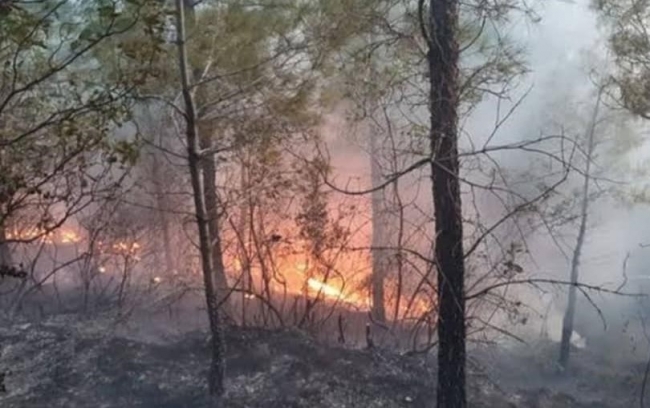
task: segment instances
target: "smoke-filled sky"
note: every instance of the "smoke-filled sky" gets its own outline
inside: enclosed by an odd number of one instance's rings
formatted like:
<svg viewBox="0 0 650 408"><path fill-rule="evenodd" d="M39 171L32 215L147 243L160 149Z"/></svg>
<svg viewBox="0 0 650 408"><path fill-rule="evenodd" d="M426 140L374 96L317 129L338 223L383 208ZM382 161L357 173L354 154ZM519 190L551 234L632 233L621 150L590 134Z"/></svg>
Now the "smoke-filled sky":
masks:
<svg viewBox="0 0 650 408"><path fill-rule="evenodd" d="M533 102L542 105L555 92L561 92L566 89L581 93L585 91L594 93L586 74L589 68L595 64L593 56L598 55L603 59L606 54L605 43L603 30L599 26L596 14L589 9L589 0L580 0L573 2L549 1L542 12L543 19L539 26L532 29L530 37L530 60L533 71L530 78L535 81L537 94L533 94ZM645 206L630 207L602 201L592 207L590 226L591 230L584 249L583 264L583 276L585 280L601 283L621 280L623 261L627 252L631 251L632 257L629 265L630 273L644 274L642 262L637 262L642 258L649 258L638 244L650 242L650 228L645 228L650 215L650 209ZM642 151L632 152L632 156L646 156L647 145ZM528 115L534 115L537 110L528 108ZM633 128L637 132L642 132L640 125ZM636 286L629 289L636 290Z"/></svg>
<svg viewBox="0 0 650 408"><path fill-rule="evenodd" d="M530 71L518 91L523 92L532 86L530 93L498 135L499 144L538 136L549 116L559 117L572 121L571 112L561 112L563 103L577 103L590 110L595 102L595 90L588 78L587 71L606 56L604 30L600 28L596 14L589 7L589 0L563 1L546 1L536 7L542 19L537 24L521 20L509 34L518 39L527 51L527 59ZM617 205L610 200L601 200L592 206L589 235L583 252L582 275L584 281L592 283L617 282L621 281L622 263L627 252L636 249L632 255L641 256L643 251L638 250L638 243L650 242L650 229L643 228L650 213L649 209ZM559 254L547 237L540 237L538 242L532 242L538 272L558 278L568 276L569 261ZM494 121L495 103L484 103L466 125L470 135L485 132ZM501 158L506 166L524 169L528 164L524 156L513 153ZM575 244L574 233L566 237L567 243ZM630 262L630 268L642 267L636 262ZM629 271L636 274L642 271Z"/></svg>
<svg viewBox="0 0 650 408"><path fill-rule="evenodd" d="M530 137L530 132L538 133L549 116L562 117L569 121L578 113L571 112L571 103L578 103L588 110L595 104L595 90L586 73L594 67L602 69L607 56L605 32L596 15L589 7L589 0L563 1L544 1L538 8L542 20L538 24L519 23L511 34L520 39L528 52L530 72L521 91L532 85L533 89L500 135L501 144ZM650 275L647 266L650 259L650 249L641 248L639 244L650 243L650 205L627 206L605 197L593 204L589 215L588 232L581 259L580 281L597 285L606 284L614 290L623 280L623 265L626 255L630 254L626 270L629 275ZM563 257L547 236L540 236L530 241L534 261L527 265L537 276L568 279L571 259ZM481 131L494 115L494 104L484 104L468 124L470 132ZM556 336L565 302L561 293L553 302L550 315L555 315ZM616 304L632 305L629 299L594 295L595 300L606 308ZM638 160L650 154L648 143L630 152L629 160ZM528 163L513 155L503 159L509 166L525 168ZM647 290L636 280L629 283L624 290L634 292ZM577 227L564 237L569 245L575 245ZM642 125L637 121L628 121L633 131L642 135ZM604 311L606 316L613 318L620 309L614 306ZM591 314L594 322L598 321L595 311L582 309L583 313ZM625 137L614 133L610 137Z"/></svg>
<svg viewBox="0 0 650 408"><path fill-rule="evenodd" d="M513 101L530 89L530 91L515 113L501 129L492 143L496 145L534 138L544 131L550 117L560 122L584 123L595 103L595 90L587 73L595 67L602 71L607 54L604 29L600 25L596 14L589 6L589 0L564 1L556 0L544 0L535 5L541 20L534 23L521 16L515 19L508 32L503 33L516 40L526 51L526 58L530 72L522 81L513 97ZM591 206L588 235L583 250L581 266L581 281L597 285L606 284L614 289L623 281L622 266L627 253L631 253L627 272L631 275L644 273L645 259L650 260L650 249L639 248L640 243L650 243L650 227L645 227L650 219L650 206L625 206L605 197ZM566 280L569 276L571 249L575 244L577 225L574 230L566 231L564 235L565 255L561 253L546 235L533 236L528 243L533 258L524 267L535 276ZM359 185L352 180L350 187L363 187L369 178L368 155L356 143L346 144L345 126L335 120L326 124L333 139L332 160L339 181L343 183L351 177L358 176L363 180ZM496 110L495 100L485 100L471 115L463 125L466 134L470 134L474 142L485 140L493 128ZM504 167L522 171L530 166L529 156L514 151L498 157ZM551 313L560 317L564 306L564 295L560 294L555 299ZM625 288L630 291L638 291L638 284L634 283ZM580 187L581 181L576 177L570 187ZM509 107L502 105L502 113ZM631 127L640 133L641 128Z"/></svg>
<svg viewBox="0 0 650 408"><path fill-rule="evenodd" d="M596 101L596 90L589 76L595 70L606 76L607 61L606 32L595 11L589 7L590 0L563 1L559 0L543 0L534 5L542 20L533 23L523 16L516 17L505 35L517 41L526 54L526 60L530 71L517 87L511 103L529 91L522 103L492 141L491 145L501 145L534 138L552 131L551 120L557 125L561 124L573 129L571 136L583 136ZM639 244L650 243L650 205L627 205L611 197L603 196L591 204L587 235L581 257L580 282L616 289L623 281L623 263L628 253L627 275L646 275L646 265L650 260L650 249L641 248ZM328 140L336 184L356 190L368 187L370 170L368 152L361 137L349 130L336 111L323 126ZM571 228L564 228L557 237L562 242L562 253L548 235L542 232L529 237L527 243L531 253L531 259L520 261L530 277L568 280L578 229L577 221ZM461 146L468 147L466 134L479 146L493 130L497 105L494 99L487 99L462 123L464 134ZM523 290L521 295L527 303L539 310L549 307L551 337L559 336L560 323L566 301L566 292L558 290L540 304L535 291ZM497 156L500 164L511 172L529 170L531 155L511 150ZM594 300L602 304L606 316L613 318L622 308L629 311L630 298L594 295ZM618 168L611 168L612 160L607 159L607 143L603 143L599 158L602 175L615 179L630 176ZM629 137L606 123L597 127L597 136L612 140ZM650 156L650 145L646 144L630 151L629 157L619 157L619 163ZM481 211L484 223L501 216L493 205L483 202ZM563 194L579 191L583 180L576 174L562 189ZM645 289L639 286L639 280L630 280L624 291L633 292L650 289L650 279ZM421 183L418 198L426 208L431 193ZM643 123L627 119L627 128L641 135ZM599 325L596 312L580 305L581 311ZM507 102L501 104L501 114L508 110ZM619 186L619 192L630 190L625 186ZM579 211L579 205L574 205L572 211ZM603 115L612 115L603 108Z"/></svg>

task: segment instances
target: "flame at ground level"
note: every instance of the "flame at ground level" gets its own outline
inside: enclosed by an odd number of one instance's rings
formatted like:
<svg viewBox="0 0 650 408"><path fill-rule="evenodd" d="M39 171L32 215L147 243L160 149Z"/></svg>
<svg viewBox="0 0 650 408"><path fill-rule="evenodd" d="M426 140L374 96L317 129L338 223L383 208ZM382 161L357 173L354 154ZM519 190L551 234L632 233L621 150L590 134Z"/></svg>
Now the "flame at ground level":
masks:
<svg viewBox="0 0 650 408"><path fill-rule="evenodd" d="M312 299L318 298L324 301L336 303L358 311L369 312L372 307L372 297L367 283L371 269L368 254L360 251L355 251L338 257L329 274L325 271L317 272L318 267L310 266L309 256L295 252L275 259L275 274L267 269L267 278L271 293L281 297L283 293L293 296L308 296ZM410 289L402 287L400 291L396 290L396 281L388 279L385 282L385 298L384 307L387 319L394 320L397 312L397 319L417 320L431 313L435 305L432 294L423 292L414 295ZM237 286L244 281L243 276L249 273L252 280L252 286L244 285L243 298L250 301L265 296L263 273L259 265L248 266L249 272L245 272L244 262L238 258L228 258L226 262L229 280ZM398 305L397 296L401 297ZM200 274L199 269L194 272Z"/></svg>
<svg viewBox="0 0 650 408"><path fill-rule="evenodd" d="M70 227L65 226L50 231L46 229L33 227L20 229L12 229L6 233L6 240L29 243L30 242L39 242L51 245L61 245L84 244L84 237L78 231ZM109 253L131 257L137 261L139 258L138 253L142 246L136 241L124 241L120 240L107 244L101 241L97 241L96 245L100 253Z"/></svg>
<svg viewBox="0 0 650 408"><path fill-rule="evenodd" d="M328 281L306 276L306 269L302 263L298 263L295 267L289 269L282 275L291 277L294 283L286 286L278 285L272 289L272 293L282 294L285 288L286 293L295 296L308 296L313 299L319 298L323 301L337 303L357 311L368 312L372 309L372 299L369 289L353 289L359 285L345 284L338 279ZM384 308L386 312L386 319L394 320L396 311L398 320L405 319L414 321L431 313L433 304L430 298L423 293L413 296L412 294L402 293L399 308L392 292L387 285ZM257 298L258 294L245 293L244 298L250 300ZM367 277L367 272L362 276Z"/></svg>
<svg viewBox="0 0 650 408"><path fill-rule="evenodd" d="M9 240L22 241L38 241L50 244L64 244L79 243L82 241L82 237L75 230L68 228L61 228L50 231L46 229L31 227L33 228L19 229L14 229L6 233L6 238Z"/></svg>
<svg viewBox="0 0 650 408"><path fill-rule="evenodd" d="M319 291L326 295L326 296L338 298L343 298L343 295L341 291L332 286L317 280L313 278L308 278L307 283L310 288L316 291Z"/></svg>
<svg viewBox="0 0 650 408"><path fill-rule="evenodd" d="M278 293L286 292L293 295L301 296L307 294L311 297L344 304L357 310L368 311L373 307L369 290L362 289L370 271L369 261L366 254L355 252L339 257L336 262L336 269L343 272L333 277L323 273L318 273L310 266L306 254L295 254L278 257L275 262L284 283L272 282L272 290ZM59 245L84 244L84 235L67 225L52 231L34 228L16 229L9 231L6 235L9 240L40 242ZM141 242L120 240L111 242L97 241L95 245L100 254L125 256L135 261L140 261ZM422 315L431 309L430 299L418 295L409 301L403 298L400 303L400 316L407 314L411 316ZM241 263L237 258L230 260L233 281L237 281L242 271ZM252 275L258 275L252 279L257 282L254 286L260 287L262 280L259 268L251 267ZM385 309L394 311L396 302L386 298ZM246 292L245 299L254 300L258 295ZM107 269L103 266L99 266L99 273L106 273ZM162 278L156 277L159 283Z"/></svg>
<svg viewBox="0 0 650 408"><path fill-rule="evenodd" d="M359 294L353 293L346 295L343 292L332 285L328 284L313 278L308 278L307 283L308 287L317 293L322 293L324 296L336 301L340 301L347 304L353 305L362 310L368 310L370 306L369 299L365 299L361 296Z"/></svg>

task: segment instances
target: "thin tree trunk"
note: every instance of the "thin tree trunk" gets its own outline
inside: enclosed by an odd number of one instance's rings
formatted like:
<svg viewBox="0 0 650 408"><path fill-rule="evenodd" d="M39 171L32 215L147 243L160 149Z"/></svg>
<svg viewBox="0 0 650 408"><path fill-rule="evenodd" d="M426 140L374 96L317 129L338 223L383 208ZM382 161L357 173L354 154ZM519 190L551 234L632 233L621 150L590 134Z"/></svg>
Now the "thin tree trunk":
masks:
<svg viewBox="0 0 650 408"><path fill-rule="evenodd" d="M400 321L400 308L403 295L404 275L404 261L402 255L402 249L404 242L404 234L405 208L400 193L399 179L397 177L392 184L393 192L393 198L392 203L397 212L398 220L397 224L396 251L391 256L395 261L395 268L397 279L393 321L393 327L396 327ZM388 134L391 145L391 155L392 167L391 171L398 173L399 169L398 152L390 120L386 109L384 109L384 114L388 130Z"/></svg>
<svg viewBox="0 0 650 408"><path fill-rule="evenodd" d="M9 198L9 193L0 185L0 266L11 266L13 262L9 246L6 242L6 227L8 219L8 214L6 213L5 206ZM5 156L6 156L4 149L0 149L0 168L3 168L6 160Z"/></svg>
<svg viewBox="0 0 650 408"><path fill-rule="evenodd" d="M245 193L241 199L239 211L238 227L240 238L240 263L242 287L242 325L246 326L247 302L247 297L253 289L250 260L249 224L251 223L249 219L249 210L252 206L251 203L250 192L248 188L247 171L246 167L248 162L245 151L241 156L240 177L240 185L241 191Z"/></svg>
<svg viewBox="0 0 650 408"><path fill-rule="evenodd" d="M207 214L209 218L209 223L210 234L212 241L212 252L214 273L218 300L223 314L227 316L230 312L228 299L229 291L223 258L222 248L220 236L220 222L218 197L216 189L216 164L213 155L208 155L202 159L201 167L204 179L204 189L206 208ZM199 140L201 149L209 149L213 148L212 137L209 132L205 131L200 136Z"/></svg>
<svg viewBox="0 0 650 408"><path fill-rule="evenodd" d="M386 260L384 245L385 240L384 221L384 203L383 190L372 191L371 201L372 217L372 248L371 252L372 258L372 315L374 320L381 323L386 322L385 303L385 297L384 293ZM371 183L373 187L381 184L381 169L379 165L379 150L377 140L378 135L375 127L371 125L370 138Z"/></svg>
<svg viewBox="0 0 650 408"><path fill-rule="evenodd" d="M13 262L9 246L6 242L6 235L4 227L0 223L0 266L12 266Z"/></svg>
<svg viewBox="0 0 650 408"><path fill-rule="evenodd" d="M563 319L562 336L560 346L560 352L559 363L561 367L567 368L570 352L571 336L573 331L576 307L577 284L579 277L579 267L580 257L586 233L586 228L588 216L589 194L591 164L594 147L594 138L596 123L600 105L602 93L602 87L599 91L588 131L588 144L585 169L580 223L576 246L573 255L571 269L570 280L571 286L569 287L567 308Z"/></svg>
<svg viewBox="0 0 650 408"><path fill-rule="evenodd" d="M164 270L168 272L176 270L172 248L170 227L168 210L169 212L168 198L165 194L163 187L164 181L160 172L160 166L157 152L153 152L152 155L153 164L152 171L154 182L156 201L158 212L158 218L162 228L162 235L165 265Z"/></svg>
<svg viewBox="0 0 650 408"><path fill-rule="evenodd" d="M220 235L220 209L216 185L216 164L214 155L209 154L201 158L200 163L203 176L204 198L208 218L208 223L211 236L213 273L215 278L217 300L223 315L230 315L228 298L229 292L223 257ZM213 141L211 124L201 118L197 114L196 121L198 132L198 142L201 150L210 150L213 146ZM187 14L187 21L190 27L188 31L195 35L196 15L194 7L195 0L182 0ZM201 77L202 69L194 66L191 71L195 81ZM196 91L198 103L204 102L202 89L199 87Z"/></svg>
<svg viewBox="0 0 650 408"><path fill-rule="evenodd" d="M194 102L190 87L185 39L185 11L183 0L176 0L176 19L177 41L183 98L185 103L186 135L188 150L188 162L190 171L199 237L201 261L204 280L206 300L211 334L212 358L208 381L208 388L211 395L221 396L224 391L225 361L224 356L224 341L219 314L213 267L212 247L205 202L203 182L201 172L201 163L199 153L199 139Z"/></svg>
<svg viewBox="0 0 650 408"><path fill-rule="evenodd" d="M431 168L432 174L432 189L435 218L435 259L438 270L437 289L439 306L438 327L439 344L438 349L438 375L437 408L464 408L466 404L465 375L466 350L465 345L466 336L465 319L463 232L459 176L458 145L458 69L459 51L457 39L458 23L458 2L454 0L431 0L429 14L429 51L428 55L430 87L430 110L431 114L430 145L432 152Z"/></svg>

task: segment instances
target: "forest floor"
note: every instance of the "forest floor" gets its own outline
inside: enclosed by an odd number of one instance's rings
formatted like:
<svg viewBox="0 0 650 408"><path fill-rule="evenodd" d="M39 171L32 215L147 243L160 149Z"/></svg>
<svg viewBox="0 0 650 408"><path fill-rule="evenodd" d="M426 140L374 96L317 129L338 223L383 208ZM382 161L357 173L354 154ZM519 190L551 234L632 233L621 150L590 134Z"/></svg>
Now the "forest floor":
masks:
<svg viewBox="0 0 650 408"><path fill-rule="evenodd" d="M0 321L0 378L4 372L6 392L0 394L0 407L67 407L147 407L154 408L207 407L205 379L209 358L207 333L198 331L187 333L177 340L156 343L124 337L109 329L110 324L101 319L85 320L76 315L60 315L37 323ZM230 329L227 335L227 392L222 401L221 407L246 408L433 407L435 399L435 374L433 357L405 356L389 351L348 349L323 345L295 330L266 331L257 329ZM552 361L550 345L539 344L536 352L527 356L520 350L489 347L472 350L469 365L469 398L471 407L571 408L578 407L613 408L638 406L645 364L641 363L618 367L605 366L598 361L599 356L584 350L574 356L575 370L559 375L548 361Z"/></svg>

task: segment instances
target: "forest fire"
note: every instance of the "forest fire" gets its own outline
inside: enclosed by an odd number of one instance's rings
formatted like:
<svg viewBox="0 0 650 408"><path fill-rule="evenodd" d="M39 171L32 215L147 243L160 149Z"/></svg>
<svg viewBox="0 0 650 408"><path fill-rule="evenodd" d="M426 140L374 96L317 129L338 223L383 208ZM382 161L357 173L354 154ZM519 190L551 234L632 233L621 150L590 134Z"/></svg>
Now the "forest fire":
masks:
<svg viewBox="0 0 650 408"><path fill-rule="evenodd" d="M355 308L363 310L367 310L369 306L369 298L358 293L352 292L345 293L343 287L346 283L342 281L340 289L334 284L333 280L326 277L320 280L312 276L308 276L309 268L308 264L304 262L298 262L295 266L296 275L301 278L300 287L306 286L311 295L316 297L321 296L332 301L344 303Z"/></svg>
<svg viewBox="0 0 650 408"><path fill-rule="evenodd" d="M328 304L342 306L358 312L369 312L372 307L372 299L367 285L371 268L365 255L355 252L338 254L334 264L328 268L321 265L322 269L307 260L308 255L293 252L276 258L277 275L267 277L270 292L280 296L284 293L299 297L306 296L313 300L317 299ZM416 320L430 313L435 304L430 291L421 289L413 293L414 288L402 286L400 290L396 281L386 280L385 305L388 319L399 319ZM265 283L264 274L259 266L249 266L253 284L243 296L248 300L254 300L260 296L265 297ZM239 273L243 273L241 263L236 259L231 262L232 279L237 282Z"/></svg>
<svg viewBox="0 0 650 408"><path fill-rule="evenodd" d="M270 288L272 293L280 294L285 291L295 296L308 296L313 299L320 299L325 302L340 305L359 311L369 311L372 305L370 295L362 283L367 280L370 267L366 258L358 253L338 254L330 267L319 266L306 255L292 251L279 256L274 260L282 278L278 280L272 278ZM8 239L13 240L51 245L84 245L87 241L85 234L70 226L65 226L53 231L47 231L35 228L14 229L7 234ZM118 240L101 239L94 242L96 252L103 256L117 256L128 262L141 262L143 244L137 240L123 238ZM430 309L430 303L426 296L415 296L408 301L402 298L399 308L401 317L421 315ZM253 287L260 288L264 286L263 274L259 266L254 265L250 267L254 282ZM236 258L231 260L229 269L230 278L237 280L237 274L243 273L241 262ZM244 294L245 299L253 301L261 295L261 290L251 289L251 293ZM396 311L393 299L386 299L386 307ZM109 269L103 265L98 268L99 273L107 273ZM156 277L158 284L164 278Z"/></svg>
<svg viewBox="0 0 650 408"><path fill-rule="evenodd" d="M66 245L79 244L83 243L84 239L81 233L70 227L62 227L51 231L41 228L31 227L22 229L14 229L5 234L8 240L27 243L36 242L44 243L50 245ZM135 241L130 242L124 241L118 241L111 244L107 244L102 241L98 241L97 246L100 252L133 257L134 259L139 260L138 253L141 248L141 244Z"/></svg>
<svg viewBox="0 0 650 408"><path fill-rule="evenodd" d="M136 241L133 242L119 241L110 245L106 245L101 241L97 243L97 245L101 253L108 253L108 252L124 256L129 256L134 257L135 260L140 260L138 253L142 246Z"/></svg>
<svg viewBox="0 0 650 408"><path fill-rule="evenodd" d="M309 288L318 293L318 292L322 293L325 297L350 305L357 309L366 311L370 309L370 298L358 292L353 292L346 294L333 286L310 277L307 281Z"/></svg>
<svg viewBox="0 0 650 408"><path fill-rule="evenodd" d="M283 283L272 282L273 290L281 293L286 289L287 293L300 296L306 294L313 298L321 297L328 300L342 303L352 306L356 309L367 309L368 305L368 298L356 293L346 293L343 288L338 286L332 279L318 279L313 276L308 276L309 268L307 264L303 262L296 262L294 257L289 256L278 260L278 266L283 277ZM251 272L257 282L263 286L262 272L256 267L251 267ZM235 271L241 271L241 264L238 260L234 260L232 264ZM243 296L247 299L252 300L258 297L254 294L248 293Z"/></svg>
<svg viewBox="0 0 650 408"><path fill-rule="evenodd" d="M72 229L67 228L63 228L51 231L45 229L32 227L20 230L16 229L10 231L6 234L8 240L23 241L27 242L38 241L50 244L69 244L80 243L82 240L81 235Z"/></svg>
<svg viewBox="0 0 650 408"><path fill-rule="evenodd" d="M343 299L343 293L338 289L332 286L317 280L313 278L308 278L307 283L310 288L315 291L321 292L326 296L338 299Z"/></svg>

